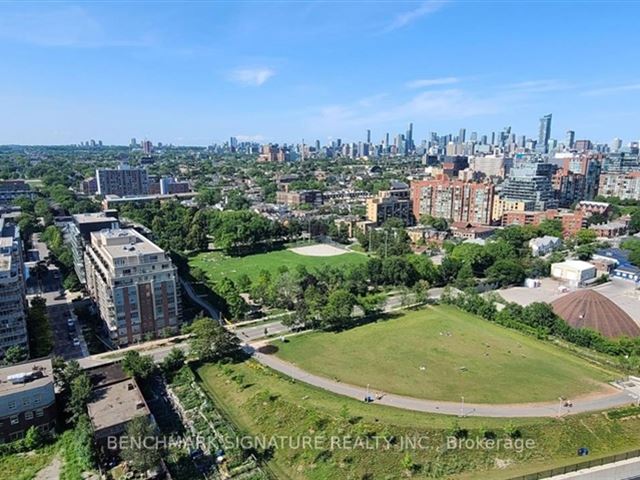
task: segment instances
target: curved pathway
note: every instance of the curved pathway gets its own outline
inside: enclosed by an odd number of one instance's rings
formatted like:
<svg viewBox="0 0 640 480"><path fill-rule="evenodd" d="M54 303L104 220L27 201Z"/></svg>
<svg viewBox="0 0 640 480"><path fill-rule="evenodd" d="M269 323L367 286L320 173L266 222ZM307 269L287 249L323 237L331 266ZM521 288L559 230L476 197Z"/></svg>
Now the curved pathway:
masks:
<svg viewBox="0 0 640 480"><path fill-rule="evenodd" d="M496 417L512 418L525 417L554 417L608 409L628 405L633 402L632 396L625 391L611 387L611 392L572 399L573 408L560 407L560 402L509 404L471 404L465 403L463 407L461 402L436 401L385 393L381 399L375 399L373 403L409 410L432 413L463 416ZM338 382L324 377L312 374L274 356L259 352L252 345L246 345L242 348L260 363L292 378L340 395L348 396L362 401L368 393L366 388ZM260 344L254 346L260 348Z"/></svg>

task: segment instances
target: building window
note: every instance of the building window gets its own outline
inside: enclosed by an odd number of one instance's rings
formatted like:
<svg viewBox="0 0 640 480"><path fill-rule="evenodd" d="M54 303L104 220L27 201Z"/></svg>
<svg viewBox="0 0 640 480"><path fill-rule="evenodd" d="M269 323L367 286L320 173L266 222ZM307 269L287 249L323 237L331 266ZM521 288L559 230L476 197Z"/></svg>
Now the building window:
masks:
<svg viewBox="0 0 640 480"><path fill-rule="evenodd" d="M35 412L36 417L42 417L44 414L44 410L42 409L37 409Z"/></svg>
<svg viewBox="0 0 640 480"><path fill-rule="evenodd" d="M19 423L19 419L18 415L14 415L10 417L10 421L11 425L17 425Z"/></svg>
<svg viewBox="0 0 640 480"><path fill-rule="evenodd" d="M29 406L31 402L30 399L31 398L25 397L23 399L23 406Z"/></svg>
<svg viewBox="0 0 640 480"><path fill-rule="evenodd" d="M24 415L25 415L25 420L29 420L33 419L33 411L26 411Z"/></svg>
<svg viewBox="0 0 640 480"><path fill-rule="evenodd" d="M41 394L37 394L34 397L34 401L32 402L36 405L40 403L42 395Z"/></svg>
<svg viewBox="0 0 640 480"><path fill-rule="evenodd" d="M8 406L9 409L11 410L15 410L16 408L16 402L14 399L13 401L9 401Z"/></svg>

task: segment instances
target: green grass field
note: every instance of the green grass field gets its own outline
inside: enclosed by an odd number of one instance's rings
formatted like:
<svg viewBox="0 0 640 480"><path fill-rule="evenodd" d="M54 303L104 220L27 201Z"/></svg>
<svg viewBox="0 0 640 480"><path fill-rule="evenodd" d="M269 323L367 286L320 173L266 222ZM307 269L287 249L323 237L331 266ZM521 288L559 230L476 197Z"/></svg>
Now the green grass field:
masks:
<svg viewBox="0 0 640 480"><path fill-rule="evenodd" d="M398 317L338 333L316 332L291 338L289 343L273 342L278 348L278 356L308 371L347 383L364 386L369 384L374 391L381 391L428 399L458 401L462 395L467 402L488 403L508 403L556 401L559 396L570 398L604 389L602 382L615 378L615 374L601 369L554 346L494 324L450 306L439 306L404 314Z"/></svg>
<svg viewBox="0 0 640 480"><path fill-rule="evenodd" d="M252 280L263 270L269 271L272 275L276 273L280 267L285 266L292 269L299 265L304 265L308 270L320 269L327 266L336 267L362 263L368 260L366 256L355 253L349 253L328 257L317 257L300 255L289 250L279 250L266 253L239 257L230 257L217 252L201 253L189 259L189 266L199 268L206 272L210 280L215 281L226 276L235 281L241 274L247 274Z"/></svg>
<svg viewBox="0 0 640 480"><path fill-rule="evenodd" d="M419 470L412 477L470 480L502 480L552 467L574 463L583 459L576 456L576 448L589 446L591 459L640 447L640 419L630 418L625 421L612 421L600 414L586 414L569 417L560 421L550 418L509 419L470 417L462 418L409 411L359 401L327 392L304 383L291 380L253 361L234 364L208 364L197 369L201 382L216 408L236 424L242 434L293 437L316 435L323 437L351 435L358 436L369 435L399 438L406 435L428 437L430 449L408 450ZM406 478L401 466L405 451L401 449L294 449L285 447L275 449L267 464L278 478L297 480L324 480L329 478L362 479ZM492 431L499 438L505 438L505 426L516 425L524 439L534 439L536 448L519 453L505 450L464 449L451 452L439 450L454 425L469 430L469 438L483 437L483 432ZM496 468L496 457L511 465L503 469Z"/></svg>

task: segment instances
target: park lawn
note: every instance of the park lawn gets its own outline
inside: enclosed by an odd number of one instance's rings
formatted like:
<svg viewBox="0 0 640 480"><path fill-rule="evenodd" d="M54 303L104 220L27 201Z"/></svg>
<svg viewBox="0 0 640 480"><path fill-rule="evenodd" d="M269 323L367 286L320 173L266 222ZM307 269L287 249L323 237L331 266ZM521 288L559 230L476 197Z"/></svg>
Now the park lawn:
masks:
<svg viewBox="0 0 640 480"><path fill-rule="evenodd" d="M354 253L347 253L340 255L325 257L318 257L301 255L288 250L278 250L270 252L238 257L226 256L219 252L204 252L191 257L189 261L190 267L197 267L203 270L211 281L217 281L225 277L229 278L235 281L243 274L247 274L252 280L263 270L269 271L272 275L276 274L281 267L286 266L291 270L300 265L304 265L308 270L321 269L328 266L337 267L365 263L367 259L365 255Z"/></svg>
<svg viewBox="0 0 640 480"><path fill-rule="evenodd" d="M590 448L590 458L631 450L640 447L640 419L630 417L624 421L611 421L601 414L584 414L558 420L550 418L507 419L471 417L461 418L402 410L343 397L288 378L254 361L232 364L207 364L197 369L197 377L218 410L237 426L242 435L254 435L260 438L279 436L298 438L311 435L326 438L345 435L402 438L406 436L428 438L429 449L411 449L409 453L418 470L414 478L504 479L582 460L576 456L576 450L584 445ZM300 450L290 447L285 442L282 448L277 448L268 456L267 466L278 478L322 480L329 478L404 478L402 463L405 452L397 446L390 449L323 449L322 444L317 448ZM467 430L470 438L482 437L484 431L493 431L498 438L505 438L504 428L508 425L518 426L523 439L533 439L536 447L526 451L473 449L447 451L441 449L455 424ZM510 466L496 470L496 458Z"/></svg>
<svg viewBox="0 0 640 480"><path fill-rule="evenodd" d="M363 386L369 384L372 390L436 400L460 401L462 395L468 403L520 403L555 401L560 397L571 398L603 390L607 386L602 383L615 378L616 374L593 365L550 344L492 323L451 306L436 306L402 314L396 317L337 333L317 332L291 337L288 343L274 342L278 349L277 356L310 372L351 384Z"/></svg>

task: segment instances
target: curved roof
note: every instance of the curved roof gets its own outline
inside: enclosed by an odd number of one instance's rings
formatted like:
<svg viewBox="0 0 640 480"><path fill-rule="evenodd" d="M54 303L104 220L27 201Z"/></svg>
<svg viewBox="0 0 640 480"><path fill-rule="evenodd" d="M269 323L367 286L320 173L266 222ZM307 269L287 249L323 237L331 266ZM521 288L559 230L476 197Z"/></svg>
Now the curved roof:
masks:
<svg viewBox="0 0 640 480"><path fill-rule="evenodd" d="M599 332L610 339L624 336L633 337L640 337L640 327L632 318L610 299L593 290L578 290L553 301L551 305L555 313L562 318L570 325L576 328L588 328Z"/></svg>

